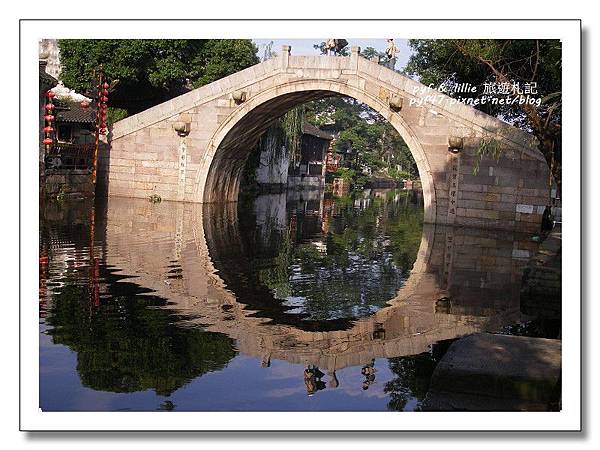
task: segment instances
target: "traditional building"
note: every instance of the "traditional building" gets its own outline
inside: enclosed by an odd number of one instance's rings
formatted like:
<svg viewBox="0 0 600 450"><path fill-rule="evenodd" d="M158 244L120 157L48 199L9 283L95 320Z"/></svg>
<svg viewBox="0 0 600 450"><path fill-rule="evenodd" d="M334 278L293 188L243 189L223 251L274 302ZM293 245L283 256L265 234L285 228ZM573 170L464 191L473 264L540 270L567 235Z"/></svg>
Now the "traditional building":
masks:
<svg viewBox="0 0 600 450"><path fill-rule="evenodd" d="M261 138L256 169L256 180L262 191L281 191L287 187L292 189L301 188L320 188L324 186L325 163L325 155L334 136L310 124L305 122L302 127L301 145L299 154L295 161L290 157L290 153L282 143L281 130L276 126L272 126Z"/></svg>
<svg viewBox="0 0 600 450"><path fill-rule="evenodd" d="M91 100L65 87L55 78L45 71L48 66L49 54L47 50L40 49L39 122L39 145L40 195L52 197L63 195L90 197L94 195L94 184L91 176L95 143L95 110L91 105ZM45 108L50 94L52 97L51 117ZM45 116L52 118L50 123L45 123ZM52 144L45 145L44 140L48 140ZM44 135L47 129L48 135Z"/></svg>
<svg viewBox="0 0 600 450"><path fill-rule="evenodd" d="M295 188L323 188L325 180L325 172L326 168L325 161L326 153L330 143L333 139L332 135L306 122L303 125L303 129L300 158L296 165L290 166L288 174L288 187Z"/></svg>

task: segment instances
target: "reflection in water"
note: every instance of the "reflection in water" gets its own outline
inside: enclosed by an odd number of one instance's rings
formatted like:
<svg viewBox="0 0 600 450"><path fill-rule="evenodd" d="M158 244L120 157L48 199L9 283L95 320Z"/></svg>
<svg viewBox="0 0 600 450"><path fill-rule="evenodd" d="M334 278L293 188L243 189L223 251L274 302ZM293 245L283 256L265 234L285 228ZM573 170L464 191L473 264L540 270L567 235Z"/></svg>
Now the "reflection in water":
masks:
<svg viewBox="0 0 600 450"><path fill-rule="evenodd" d="M99 264L96 252L102 253L102 247L96 249L92 246L77 248L81 241L88 242L90 221L69 221L58 227L42 227L43 247L53 255L45 277L53 293L44 309L47 314L46 324L53 343L65 345L77 353L77 368L83 385L98 390L113 392L132 392L153 389L158 395L169 395L191 380L208 372L222 369L235 355L234 342L225 335L207 332L200 329L188 329L177 326L178 317L171 311L161 308L168 304L166 299L151 294L151 290L128 281L132 277L118 274L119 270L103 262Z"/></svg>
<svg viewBox="0 0 600 450"><path fill-rule="evenodd" d="M251 204L241 206L242 215L233 205L228 215L222 213L222 206L206 205L204 211L208 234L211 238L207 240L211 260L227 287L235 293L237 301L256 311L257 317L268 317L275 323L288 324L306 330L322 330L347 329L354 319L372 314L385 306L404 283L416 258L422 234L422 207L408 202L401 202L399 194L391 191L378 198L352 199L326 199L316 191L262 196ZM409 198L404 191L403 200Z"/></svg>
<svg viewBox="0 0 600 450"><path fill-rule="evenodd" d="M430 375L451 339L482 330L497 330L520 321L519 294L522 270L537 246L528 236L422 224L422 207L408 192L380 191L334 199L305 192L261 196L247 205L200 205L113 198L105 205L78 204L46 205L42 212L40 248L40 369L40 403L43 410L340 410L417 409L428 388Z"/></svg>

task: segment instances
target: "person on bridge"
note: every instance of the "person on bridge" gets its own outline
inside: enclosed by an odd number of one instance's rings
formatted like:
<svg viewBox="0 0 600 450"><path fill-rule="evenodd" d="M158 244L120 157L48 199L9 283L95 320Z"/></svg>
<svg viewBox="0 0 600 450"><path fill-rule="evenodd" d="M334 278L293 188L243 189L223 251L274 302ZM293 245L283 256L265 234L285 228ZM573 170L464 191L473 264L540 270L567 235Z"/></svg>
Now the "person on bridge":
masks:
<svg viewBox="0 0 600 450"><path fill-rule="evenodd" d="M336 56L341 53L342 49L346 47L348 45L348 41L345 39L328 39L326 42L325 46L326 54L330 56L330 52L334 55Z"/></svg>
<svg viewBox="0 0 600 450"><path fill-rule="evenodd" d="M326 55L335 54L336 40L331 38L326 41L325 49L326 51Z"/></svg>
<svg viewBox="0 0 600 450"><path fill-rule="evenodd" d="M385 51L385 54L388 59L387 63L387 67L393 70L395 69L396 61L396 54L400 52L394 41L394 39L387 39L388 45Z"/></svg>

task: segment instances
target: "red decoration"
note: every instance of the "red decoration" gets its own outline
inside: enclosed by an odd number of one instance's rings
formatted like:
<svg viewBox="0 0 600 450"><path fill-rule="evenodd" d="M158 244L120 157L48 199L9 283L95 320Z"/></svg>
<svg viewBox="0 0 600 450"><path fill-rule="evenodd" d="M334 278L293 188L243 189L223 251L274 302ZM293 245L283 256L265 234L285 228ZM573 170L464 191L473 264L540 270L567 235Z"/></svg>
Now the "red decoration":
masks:
<svg viewBox="0 0 600 450"><path fill-rule="evenodd" d="M53 142L52 139L48 138L46 138L42 141L44 145L52 145Z"/></svg>
<svg viewBox="0 0 600 450"><path fill-rule="evenodd" d="M85 109L89 107L90 103L88 101L84 100L82 102L81 100L80 106Z"/></svg>
<svg viewBox="0 0 600 450"><path fill-rule="evenodd" d="M101 102L106 103L108 100L109 99L105 96L103 96L100 98Z"/></svg>
<svg viewBox="0 0 600 450"><path fill-rule="evenodd" d="M102 91L102 95L104 96L108 96L108 91L107 89L103 89Z"/></svg>
<svg viewBox="0 0 600 450"><path fill-rule="evenodd" d="M52 115L45 115L44 118L47 122L52 122L54 120L54 116Z"/></svg>
<svg viewBox="0 0 600 450"><path fill-rule="evenodd" d="M51 91L48 91L46 94L46 95L48 98L52 98L55 97L55 93Z"/></svg>
<svg viewBox="0 0 600 450"><path fill-rule="evenodd" d="M46 110L50 111L54 110L55 106L51 103L49 103L45 105Z"/></svg>
<svg viewBox="0 0 600 450"><path fill-rule="evenodd" d="M103 87L104 89L108 89L109 88L109 84L106 82L104 82Z"/></svg>
<svg viewBox="0 0 600 450"><path fill-rule="evenodd" d="M47 126L43 129L45 133L52 133L54 130L54 128L50 126Z"/></svg>

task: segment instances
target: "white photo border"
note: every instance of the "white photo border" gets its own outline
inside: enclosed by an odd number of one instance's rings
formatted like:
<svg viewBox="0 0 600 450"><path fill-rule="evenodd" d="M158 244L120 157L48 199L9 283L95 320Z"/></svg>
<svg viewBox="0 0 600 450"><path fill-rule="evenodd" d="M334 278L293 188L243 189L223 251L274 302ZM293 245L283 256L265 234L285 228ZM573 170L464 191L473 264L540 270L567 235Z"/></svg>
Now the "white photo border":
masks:
<svg viewBox="0 0 600 450"><path fill-rule="evenodd" d="M360 26L353 20L161 20L158 27L156 20L35 20L21 19L20 24L20 212L20 429L26 431L328 431L581 431L582 416L581 377L581 66L581 20L360 20ZM38 147L38 38L208 38L295 39L320 37L326 28L328 35L349 35L353 38L465 38L558 39L562 40L563 94L563 146L573 150L563 161L563 276L562 308L562 410L558 412L489 412L478 414L466 412L208 412L42 412L39 406L38 234L39 230L38 163Z"/></svg>

